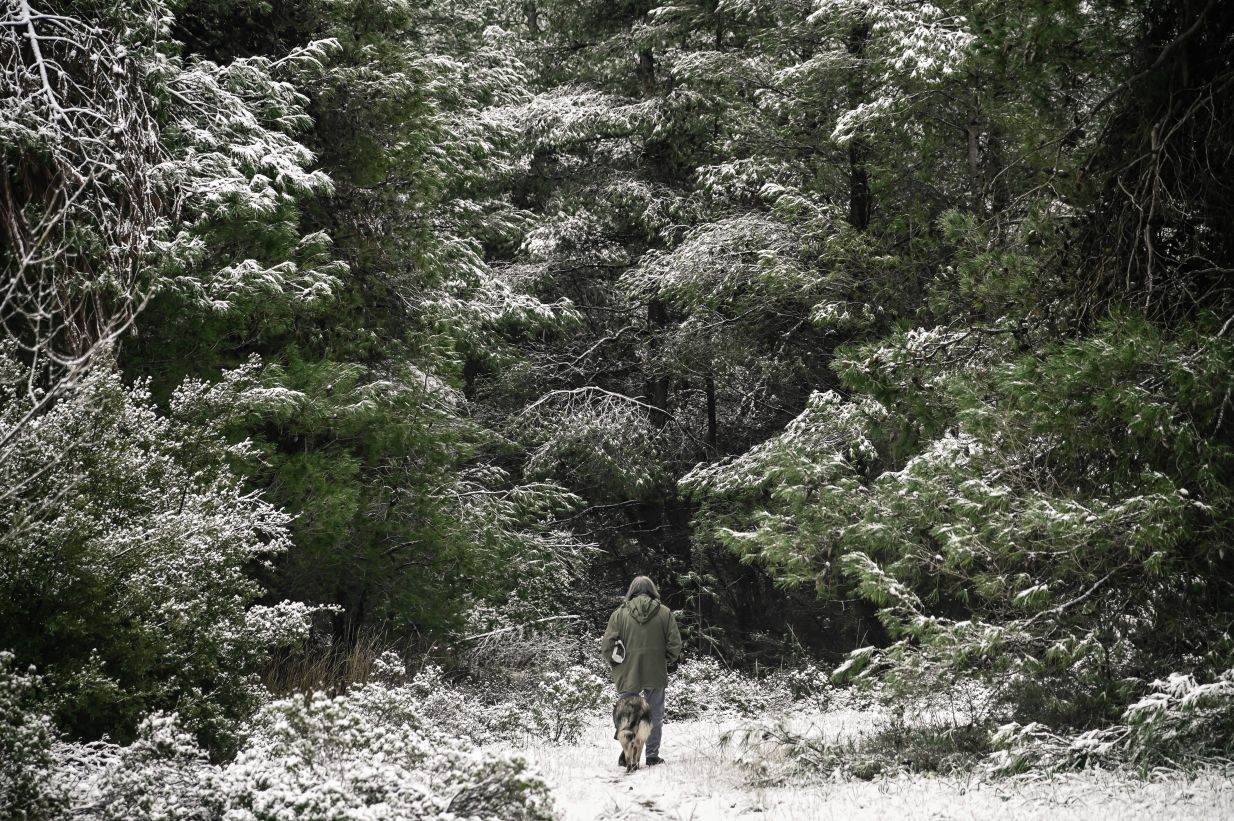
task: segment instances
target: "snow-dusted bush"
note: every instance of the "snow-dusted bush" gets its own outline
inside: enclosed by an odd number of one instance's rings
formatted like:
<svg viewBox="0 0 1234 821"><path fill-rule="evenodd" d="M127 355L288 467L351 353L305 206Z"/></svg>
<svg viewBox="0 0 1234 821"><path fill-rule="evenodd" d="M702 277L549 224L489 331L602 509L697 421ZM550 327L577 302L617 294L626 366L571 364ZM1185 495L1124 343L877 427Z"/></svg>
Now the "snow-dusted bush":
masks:
<svg viewBox="0 0 1234 821"><path fill-rule="evenodd" d="M603 680L585 667L574 665L561 669L544 669L536 678L517 683L509 679L453 682L446 679L440 667L428 664L410 680L406 688L416 695L418 713L444 731L478 744L532 739L557 743L575 741L589 721L597 717L606 703L608 687ZM377 666L388 666L388 659L382 658Z"/></svg>
<svg viewBox="0 0 1234 821"><path fill-rule="evenodd" d="M783 684L794 701L805 702L821 708L829 707L836 695L836 690L831 681L830 672L811 662L788 670L783 675Z"/></svg>
<svg viewBox="0 0 1234 821"><path fill-rule="evenodd" d="M216 797L215 768L210 765L206 753L174 714L156 713L145 718L139 726L136 740L126 747L97 742L87 745L65 745L60 751L62 758L62 779L73 786L74 811L103 821L153 821L167 819L182 821L208 821L217 817L219 808Z"/></svg>
<svg viewBox="0 0 1234 821"><path fill-rule="evenodd" d="M335 698L319 693L275 701L258 712L251 741L219 776L218 787L229 821L270 821L291 817L306 821L351 818L433 818L551 819L547 788L527 770L522 760L480 752L465 741L445 735L419 715L413 688L367 684Z"/></svg>
<svg viewBox="0 0 1234 821"><path fill-rule="evenodd" d="M260 708L250 723L248 739L232 762L214 766L174 715L153 715L142 723L137 741L125 748L107 744L64 745L62 779L71 786L74 808L93 817L131 821L163 819L225 819L229 821L334 821L341 818L374 820L491 819L495 821L546 821L554 817L547 788L518 758L481 751L468 741L449 735L420 713L415 686L372 682L335 697L319 692L274 701Z"/></svg>
<svg viewBox="0 0 1234 821"><path fill-rule="evenodd" d="M1228 761L1234 758L1234 668L1222 672L1213 682L1201 684L1191 675L1172 673L1166 679L1153 682L1151 693L1127 709L1123 717L1131 731L1128 740L1134 760L1147 765L1189 762L1217 758Z"/></svg>
<svg viewBox="0 0 1234 821"><path fill-rule="evenodd" d="M509 692L501 687L480 689L447 680L439 666L429 664L418 671L407 686L414 695L419 714L443 732L465 739L474 744L486 744L519 736L523 722L521 708L517 711L509 709Z"/></svg>
<svg viewBox="0 0 1234 821"><path fill-rule="evenodd" d="M763 715L770 711L787 705L791 700L790 692L779 677L754 678L733 670L723 668L715 659L708 657L697 657L682 663L674 676L671 676L666 694L666 714L670 719L683 720L711 714Z"/></svg>
<svg viewBox="0 0 1234 821"><path fill-rule="evenodd" d="M63 796L49 776L55 761L51 752L54 729L50 717L31 709L31 690L37 686L37 677L14 669L13 654L0 651L0 817L17 820L53 818L63 806Z"/></svg>
<svg viewBox="0 0 1234 821"><path fill-rule="evenodd" d="M307 632L309 610L291 603L256 610L250 607L261 591L248 569L287 548L287 517L242 485L231 464L252 456L248 443L229 443L224 428L231 413L254 403L253 367L240 368L215 385L189 381L170 397L170 413L161 413L144 384L124 385L119 374L101 365L81 381L79 389L23 429L12 440L10 457L0 464L0 645L12 649L20 663L39 666L61 730L89 737L108 733L120 740L130 739L141 715L171 708L215 751L229 747L233 724L257 703L256 675L271 645L293 642ZM22 417L21 385L0 384L0 436ZM15 367L0 372L21 375Z"/></svg>
<svg viewBox="0 0 1234 821"><path fill-rule="evenodd" d="M576 665L562 671L549 671L544 674L531 698L526 729L533 736L555 742L577 740L589 719L593 717L605 698L608 688L605 681L584 667Z"/></svg>
<svg viewBox="0 0 1234 821"><path fill-rule="evenodd" d="M1143 768L1175 768L1214 762L1228 764L1234 756L1234 670L1227 670L1210 683L1199 684L1193 676L1175 673L1151 683L1151 692L1124 710L1121 723L1072 735L1060 734L1037 722L1024 725L1012 722L1001 727L993 738L997 750L990 756L986 767L996 774L1012 774L1031 769L1054 771L1097 765L1108 766L1133 765Z"/></svg>

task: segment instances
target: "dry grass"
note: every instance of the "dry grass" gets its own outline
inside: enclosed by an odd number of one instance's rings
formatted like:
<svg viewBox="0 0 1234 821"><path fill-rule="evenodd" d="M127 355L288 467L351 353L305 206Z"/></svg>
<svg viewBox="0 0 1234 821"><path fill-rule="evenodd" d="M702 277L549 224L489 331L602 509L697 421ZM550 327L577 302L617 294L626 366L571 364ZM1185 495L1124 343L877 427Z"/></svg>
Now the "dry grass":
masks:
<svg viewBox="0 0 1234 821"><path fill-rule="evenodd" d="M390 642L380 632L366 631L358 634L353 640L335 645L313 645L300 652L272 660L261 677L265 686L275 696L318 690L338 692L368 679L374 663L385 651L392 649Z"/></svg>
<svg viewBox="0 0 1234 821"><path fill-rule="evenodd" d="M1046 780L998 780L900 775L869 781L835 780L823 773L808 783L772 783L759 787L750 768L741 763L777 755L768 745L742 746L724 742L725 735L739 725L693 721L666 725L661 753L668 763L627 775L616 766L618 747L606 722L591 727L578 744L565 746L531 745L524 752L553 788L562 816L569 821L592 821L596 819L715 819L752 818L783 821L877 819L984 819L995 818L1109 821L1113 819L1234 819L1234 787L1224 773L1206 772L1193 778L1171 777L1148 782L1109 772L1089 772ZM812 718L796 717L793 723L812 723L829 738L840 739L869 728L870 718L859 713L848 712Z"/></svg>

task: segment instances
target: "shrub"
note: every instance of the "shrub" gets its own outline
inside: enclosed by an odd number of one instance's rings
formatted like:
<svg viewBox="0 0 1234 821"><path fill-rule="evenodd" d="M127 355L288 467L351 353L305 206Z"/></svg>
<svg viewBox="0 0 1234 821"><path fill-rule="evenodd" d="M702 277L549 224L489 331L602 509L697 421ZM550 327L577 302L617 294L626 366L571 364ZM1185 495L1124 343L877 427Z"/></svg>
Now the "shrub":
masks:
<svg viewBox="0 0 1234 821"><path fill-rule="evenodd" d="M575 665L562 672L545 672L533 696L525 729L534 736L554 742L577 740L585 726L588 718L593 717L605 698L608 688L601 678L583 667Z"/></svg>
<svg viewBox="0 0 1234 821"><path fill-rule="evenodd" d="M54 730L50 717L34 710L32 692L39 682L34 675L16 671L12 653L0 652L0 817L12 820L52 818L64 807L64 798L48 775L53 766L52 745Z"/></svg>
<svg viewBox="0 0 1234 821"><path fill-rule="evenodd" d="M1047 771L1076 769L1091 765L1133 766L1148 768L1187 769L1206 763L1228 764L1234 755L1234 669L1225 671L1209 684L1199 684L1193 676L1174 673L1151 684L1151 692L1124 710L1121 723L1072 735L1060 734L1039 723L1003 725L994 736L995 752L988 758L987 769L997 774L1014 774L1031 769Z"/></svg>
<svg viewBox="0 0 1234 821"><path fill-rule="evenodd" d="M529 736L554 743L575 741L606 700L607 685L601 678L582 666L573 665L563 671L545 670L530 685L503 678L466 682L449 682L440 667L428 664L411 679L407 689L415 693L420 714L443 730L478 744L517 740Z"/></svg>
<svg viewBox="0 0 1234 821"><path fill-rule="evenodd" d="M95 787L80 794L87 799L73 809L105 821L160 821L165 818L180 821L212 821L220 808L215 794L214 769L193 735L185 729L175 714L156 713L146 717L139 726L136 740L125 748L99 743L87 748L94 758L94 765L77 774Z"/></svg>
<svg viewBox="0 0 1234 821"><path fill-rule="evenodd" d="M1228 761L1234 757L1234 668L1225 671L1209 684L1199 684L1193 676L1175 673L1152 684L1153 692L1128 708L1123 716L1130 730L1128 741L1134 761L1146 765L1195 763L1214 758Z"/></svg>
<svg viewBox="0 0 1234 821"><path fill-rule="evenodd" d="M334 819L365 808L382 807L382 813L395 818L432 818L466 817L533 821L551 818L548 790L520 759L480 752L466 741L446 735L419 715L413 687L372 683L335 698L319 693L272 702L257 713L253 738L220 776L219 789L232 821L272 821L290 816L306 821Z"/></svg>
<svg viewBox="0 0 1234 821"><path fill-rule="evenodd" d="M100 365L84 378L76 392L18 433L6 458L0 461L0 516L0 642L23 663L36 663L54 697L56 725L73 736L131 739L142 714L174 708L214 753L233 750L233 725L253 708L259 695L254 679L272 645L295 641L307 631L309 610L289 602L272 608L251 607L262 591L250 571L287 547L287 517L244 487L231 464L254 455L247 443L229 443L223 428L229 414L253 401L255 365L236 370L214 385L189 380L170 397L170 415L161 415L145 384L123 385L120 375ZM12 370L0 367L0 436L20 422L22 404L13 399Z"/></svg>
<svg viewBox="0 0 1234 821"><path fill-rule="evenodd" d="M335 697L319 692L272 701L257 711L250 724L248 738L231 764L211 765L201 747L173 715L153 715L141 723L137 741L125 748L103 743L68 745L61 751L63 780L71 785L74 808L92 817L131 821L218 819L230 821L333 821L340 818L507 821L549 821L553 816L548 789L519 758L481 751L465 739L449 735L419 713L414 685L372 682Z"/></svg>
<svg viewBox="0 0 1234 821"><path fill-rule="evenodd" d="M521 734L522 716L516 711L509 709L509 696L503 687L483 688L447 681L441 667L430 664L421 669L409 682L407 689L417 700L417 710L424 719L445 733L465 739L474 744L485 744L514 738Z"/></svg>
<svg viewBox="0 0 1234 821"><path fill-rule="evenodd" d="M676 720L691 719L705 715L730 714L749 716L762 715L772 710L786 706L790 699L789 691L778 677L753 678L736 671L724 669L714 658L697 656L683 663L669 683L667 714Z"/></svg>
<svg viewBox="0 0 1234 821"><path fill-rule="evenodd" d="M829 672L812 663L789 670L783 675L783 684L791 698L797 702L805 702L819 709L825 709L831 705L836 694Z"/></svg>

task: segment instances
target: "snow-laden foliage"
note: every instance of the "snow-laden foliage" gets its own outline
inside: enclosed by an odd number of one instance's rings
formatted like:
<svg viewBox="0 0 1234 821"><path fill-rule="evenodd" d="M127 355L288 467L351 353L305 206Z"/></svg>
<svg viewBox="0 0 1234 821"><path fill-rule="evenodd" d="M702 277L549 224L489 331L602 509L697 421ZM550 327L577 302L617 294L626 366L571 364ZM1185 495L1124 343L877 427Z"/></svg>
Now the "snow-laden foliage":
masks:
<svg viewBox="0 0 1234 821"><path fill-rule="evenodd" d="M561 662L550 653L541 652L526 671L501 669L501 658L485 658L471 668L472 680L450 681L436 665L426 665L406 685L417 695L420 715L444 732L477 744L510 743L562 744L576 742L586 728L600 718L609 702L610 685L592 670L581 665Z"/></svg>
<svg viewBox="0 0 1234 821"><path fill-rule="evenodd" d="M292 812L299 818L327 820L341 815L416 818L547 819L552 817L547 790L519 759L479 751L441 733L418 715L412 691L367 684L343 696L310 695L274 702L260 710L253 722L255 730L248 744L223 772L217 788L231 818L255 821L281 818Z"/></svg>
<svg viewBox="0 0 1234 821"><path fill-rule="evenodd" d="M281 56L241 58L225 64L179 56L170 37L174 19L167 4L156 0L134 4L77 4L65 14L20 0L6 5L2 37L7 38L4 105L0 112L5 161L5 279L12 282L0 304L6 321L29 322L28 333L16 335L43 360L79 372L90 352L126 331L154 290L172 286L217 311L258 294L314 299L329 293L341 268L323 256L329 239L317 233L293 237L297 196L330 190L325 174L308 169L314 155L293 137L309 123L297 85L319 70L336 44L318 41ZM251 241L265 231L266 241Z"/></svg>
<svg viewBox="0 0 1234 821"><path fill-rule="evenodd" d="M4 463L0 507L1 643L45 675L59 726L77 733L128 735L141 712L176 707L189 727L214 747L226 746L234 722L253 704L256 691L253 675L272 646L302 641L308 629L309 611L295 604L248 609L262 590L247 572L287 548L286 517L241 483L230 464L253 457L249 442L230 443L223 435L229 413L268 399L255 389L254 367L235 370L221 383L186 382L170 399L170 415L160 413L143 384L124 386L116 373L100 366L84 378L75 394L53 407L15 439L14 455ZM23 417L22 386L10 380L22 371L10 360L3 361L10 378L3 383L0 422L7 427Z"/></svg>
<svg viewBox="0 0 1234 821"><path fill-rule="evenodd" d="M38 676L15 669L13 653L0 652L0 814L15 821L36 821L56 817L66 804L61 787L52 777L55 763L52 746L56 733L51 717L38 710Z"/></svg>
<svg viewBox="0 0 1234 821"><path fill-rule="evenodd" d="M836 672L841 677L885 674L907 693L943 687L956 678L978 677L1017 715L1077 723L1138 691L1161 663L1184 662L1203 670L1219 670L1230 652L1229 638L1201 615L1227 595L1211 574L1224 555L1233 496L1227 478L1232 451L1202 433L1221 420L1223 391L1211 387L1229 383L1234 352L1227 343L1192 332L1166 337L1147 326L1124 320L1039 357L972 358L964 368L948 364L971 333L936 331L906 334L896 342L850 353L844 362L850 384L891 398L883 401L820 396L782 435L731 462L698 468L684 484L704 497L720 538L749 559L765 563L784 583L853 590L877 606L894 644L859 651ZM904 384L930 403L898 409Z"/></svg>
<svg viewBox="0 0 1234 821"><path fill-rule="evenodd" d="M776 566L780 578L787 584L814 584L822 590L833 581L835 555L828 541L819 539L819 526L835 534L834 512L818 496L820 486L837 497L850 498L859 491L858 475L854 467L875 458L877 451L867 427L886 412L873 400L860 403L845 402L836 392L813 393L805 410L785 428L781 435L756 446L740 456L697 467L680 481L683 489L693 493L706 493L726 503L756 503L769 493L776 506L755 514L744 527L727 526L719 501L714 505L717 515L712 519L716 537L745 557L767 560Z"/></svg>
<svg viewBox="0 0 1234 821"><path fill-rule="evenodd" d="M666 696L667 702L666 712L670 720L687 720L704 716L764 716L782 709L792 701L792 694L782 678L769 676L761 679L724 667L715 659L704 656L690 658L681 664L671 678Z"/></svg>
<svg viewBox="0 0 1234 821"><path fill-rule="evenodd" d="M529 476L543 479L568 477L574 487L585 488L595 497L618 499L640 497L658 486L653 464L667 434L653 428L648 419L646 403L597 388L593 390L569 391L548 394L526 409L518 421L523 426L522 435L533 439L537 444L528 459L526 469Z"/></svg>
<svg viewBox="0 0 1234 821"><path fill-rule="evenodd" d="M461 472L456 483L444 491L444 495L458 519L459 528L471 538L478 549L485 547L496 555L523 556L523 587L513 595L533 607L547 605L546 597L556 595L565 581L561 564L577 557L578 551L570 546L575 543L569 533L550 524L555 517L566 515L581 506L581 499L553 482L516 483L506 472L494 466L486 465ZM550 578L542 582L538 577L547 573ZM509 613L511 602L507 601L506 608Z"/></svg>
<svg viewBox="0 0 1234 821"><path fill-rule="evenodd" d="M161 13L156 7L148 19L140 10L85 8L100 14L102 21L74 16L29 0L6 2L0 20L0 148L3 152L3 203L0 212L6 242L0 255L5 286L0 304L6 328L41 355L69 363L87 353L91 346L122 331L141 302L144 271L160 239L169 233L177 215L178 196L160 184L158 168L167 158L152 100L144 88L147 55L115 37L113 26L132 26L131 37L135 42L153 34Z"/></svg>
<svg viewBox="0 0 1234 821"><path fill-rule="evenodd" d="M186 216L176 235L160 248L165 264L179 261L185 270L168 272L169 285L209 310L225 311L240 301L261 296L311 301L331 295L343 266L328 257L329 238L319 232L293 237L297 198L330 190L330 179L319 170L308 170L315 156L293 136L311 123L304 110L308 100L298 88L322 68L338 43L320 40L277 58L238 58L226 64L159 53L151 55L150 76L161 82L158 91L167 96L165 139L173 155L155 170L165 186L179 196ZM248 256L261 245L252 241L255 230L284 235L287 244L263 243L277 249L275 258Z"/></svg>
<svg viewBox="0 0 1234 821"><path fill-rule="evenodd" d="M373 682L336 697L317 692L274 701L260 708L247 726L247 738L234 759L223 765L213 765L174 714L154 714L142 722L137 741L125 748L107 744L63 745L57 750L61 763L58 777L68 784L73 807L99 818L145 820L167 818L272 821L288 818L325 821L336 819L474 819L546 821L554 816L546 787L517 757L479 750L466 740L446 734L418 710L419 695L414 684L402 686Z"/></svg>
<svg viewBox="0 0 1234 821"><path fill-rule="evenodd" d="M1234 734L1234 671L1226 670L1210 682L1199 684L1193 676L1173 673L1164 680L1152 681L1149 693L1125 709L1120 723L1071 735L1062 735L1039 723L1020 724L1014 721L1000 727L994 737L996 749L985 765L997 774L1013 774L1032 769L1056 771L1092 766L1106 767L1129 765L1147 771L1162 768L1188 767L1206 763L1228 764L1234 749L1230 744Z"/></svg>
<svg viewBox="0 0 1234 821"><path fill-rule="evenodd" d="M576 664L566 670L548 672L539 682L534 695L527 730L531 736L555 742L574 742L593 719L599 705L604 703L609 692L609 683L585 667Z"/></svg>
<svg viewBox="0 0 1234 821"><path fill-rule="evenodd" d="M146 92L146 54L98 24L131 25L135 41L152 32L141 12L115 6L110 12L84 5L104 18L101 22L25 0L13 0L0 9L0 195L0 319L7 342L20 348L31 370L25 392L29 401L24 422L10 420L9 434L0 438L0 463L10 457L14 435L73 385L95 357L128 329L148 295L150 272L163 240L172 233L179 214L179 193L160 183L158 167L168 158L153 101Z"/></svg>
<svg viewBox="0 0 1234 821"><path fill-rule="evenodd" d="M962 71L978 38L971 29L973 24L963 14L928 3L906 5L875 0L819 0L809 21L825 27L856 27L861 33L867 85L876 90L877 96L862 101L839 117L831 137L841 143L849 142L858 134L882 126L910 128L913 99L932 83Z"/></svg>

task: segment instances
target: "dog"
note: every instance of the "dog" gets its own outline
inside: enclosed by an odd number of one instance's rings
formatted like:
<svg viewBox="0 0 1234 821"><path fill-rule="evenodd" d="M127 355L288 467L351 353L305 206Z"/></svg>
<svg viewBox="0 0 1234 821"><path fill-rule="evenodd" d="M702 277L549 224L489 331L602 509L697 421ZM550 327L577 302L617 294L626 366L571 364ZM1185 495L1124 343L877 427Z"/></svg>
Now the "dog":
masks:
<svg viewBox="0 0 1234 821"><path fill-rule="evenodd" d="M622 749L618 762L618 766L625 766L627 773L639 769L644 746L651 732L651 716L650 705L641 694L632 694L621 697L613 707L613 718L615 729L614 739L618 741Z"/></svg>

